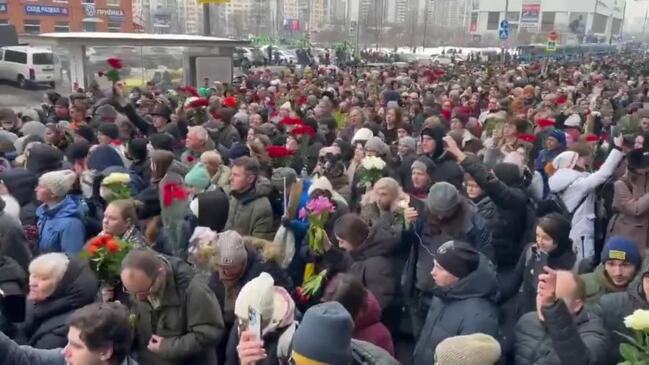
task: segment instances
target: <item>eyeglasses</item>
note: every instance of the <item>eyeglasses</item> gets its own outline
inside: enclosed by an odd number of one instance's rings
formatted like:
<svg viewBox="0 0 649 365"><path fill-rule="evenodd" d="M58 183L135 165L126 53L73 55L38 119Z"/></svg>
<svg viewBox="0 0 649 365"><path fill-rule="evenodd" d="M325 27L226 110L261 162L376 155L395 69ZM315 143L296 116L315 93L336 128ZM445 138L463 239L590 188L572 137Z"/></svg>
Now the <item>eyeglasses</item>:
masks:
<svg viewBox="0 0 649 365"><path fill-rule="evenodd" d="M126 294L138 297L141 296L149 296L151 293L155 285L158 280L158 275L156 275L148 289L141 291L134 292L130 292L126 287L125 285L122 285L123 291Z"/></svg>

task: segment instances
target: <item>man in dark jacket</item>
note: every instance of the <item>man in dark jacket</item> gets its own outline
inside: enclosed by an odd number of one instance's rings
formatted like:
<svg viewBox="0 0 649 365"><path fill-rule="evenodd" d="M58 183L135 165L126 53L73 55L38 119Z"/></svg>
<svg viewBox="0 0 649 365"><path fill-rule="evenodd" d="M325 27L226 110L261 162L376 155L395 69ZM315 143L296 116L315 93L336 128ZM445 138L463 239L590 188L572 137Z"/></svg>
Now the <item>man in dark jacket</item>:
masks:
<svg viewBox="0 0 649 365"><path fill-rule="evenodd" d="M491 235L487 228L484 219L478 215L475 205L460 195L456 188L449 183L442 182L433 185L426 200L421 204L415 200L411 202L417 209L409 208L405 215L413 218L408 225L413 227L404 232L403 240L410 243L411 250L402 275L402 288L407 297L411 299L410 308L413 324L413 331L415 335L420 331L428 309L432 291L435 286L431 278L430 273L433 268L433 253L443 244L451 239L459 240L465 242L484 255L493 262L493 248L491 244Z"/></svg>
<svg viewBox="0 0 649 365"><path fill-rule="evenodd" d="M636 310L649 310L649 261L645 261L639 275L636 278L628 287L625 292L606 294L600 298L599 304L592 310L604 320L604 325L607 331L612 332L616 331L633 337L632 330L626 327L624 323L624 318L632 313ZM619 336L611 336L608 352L609 356L608 363L616 363L621 359L619 353L619 344L623 339Z"/></svg>
<svg viewBox="0 0 649 365"><path fill-rule="evenodd" d="M468 158L459 148L452 137L444 137L448 152L454 156L471 178L467 183L467 191L470 182L477 183L480 194L467 194L478 206L479 211L487 223L487 226L491 232L496 261L499 270L510 269L514 267L518 261L523 245L528 242L523 242L526 225L527 202L528 198L524 190L520 187L522 183L522 177L518 166L506 163L498 164L494 169L494 173L489 172L485 166L476 158L472 157Z"/></svg>
<svg viewBox="0 0 649 365"><path fill-rule="evenodd" d="M272 187L269 180L260 176L260 165L254 158L242 157L233 161L230 179L231 194L229 205L228 220L225 227L226 230L236 230L238 234L272 240L275 233L271 203L268 197L271 192Z"/></svg>
<svg viewBox="0 0 649 365"><path fill-rule="evenodd" d="M217 364L217 357L214 348L224 334L224 326L219 303L209 288L187 263L178 258L162 256L149 249L137 249L129 252L122 262L121 279L125 289L132 295L134 302L133 309L137 317L135 341L135 350L141 365Z"/></svg>
<svg viewBox="0 0 649 365"><path fill-rule="evenodd" d="M444 125L440 124L428 128L424 128L421 133L421 144L422 154L432 159L435 164L435 169L431 175L435 182L447 182L452 184L458 189L462 189L463 177L463 172L459 165L453 160L452 156L445 151L444 146L444 137L448 131Z"/></svg>
<svg viewBox="0 0 649 365"><path fill-rule="evenodd" d="M499 332L498 319L498 309L496 305L498 294L498 285L494 268L492 264L466 243L457 240L446 242L436 250L434 261L434 267L431 273L436 285L424 326L414 349L413 364L433 364L435 349L440 342L449 337L478 333L482 333L497 337Z"/></svg>
<svg viewBox="0 0 649 365"><path fill-rule="evenodd" d="M549 364L602 365L607 364L608 342L608 335L600 318L584 308L585 289L583 281L576 275L568 271L555 271L546 267L546 273L539 275L539 282L537 300L539 312L530 312L521 317L516 327L515 334L515 364Z"/></svg>

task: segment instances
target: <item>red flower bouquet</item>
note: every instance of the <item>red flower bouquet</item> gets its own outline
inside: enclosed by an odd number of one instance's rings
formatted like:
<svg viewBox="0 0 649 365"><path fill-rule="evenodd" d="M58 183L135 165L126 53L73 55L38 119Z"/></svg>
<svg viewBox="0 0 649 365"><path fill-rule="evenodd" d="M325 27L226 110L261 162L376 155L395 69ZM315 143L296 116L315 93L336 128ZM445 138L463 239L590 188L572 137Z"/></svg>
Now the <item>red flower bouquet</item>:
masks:
<svg viewBox="0 0 649 365"><path fill-rule="evenodd" d="M228 96L223 100L222 105L229 108L236 108L237 104L237 99L233 96Z"/></svg>
<svg viewBox="0 0 649 365"><path fill-rule="evenodd" d="M557 123L553 120L549 119L538 119L536 123L539 127L543 128L553 126L557 125L555 124Z"/></svg>
<svg viewBox="0 0 649 365"><path fill-rule="evenodd" d="M106 78L114 83L115 83L120 80L120 75L119 70L123 68L123 64L121 60L116 58L110 58L106 61L110 69L110 70L104 73L100 71L100 74L103 74Z"/></svg>
<svg viewBox="0 0 649 365"><path fill-rule="evenodd" d="M194 97L190 97L185 103L184 107L188 114L190 125L201 125L208 120L207 108L209 105L209 99L200 97L198 98Z"/></svg>
<svg viewBox="0 0 649 365"><path fill-rule="evenodd" d="M291 134L296 137L305 136L309 137L309 138L314 136L315 134L315 130L310 126L304 124L299 126L298 126L291 131Z"/></svg>
<svg viewBox="0 0 649 365"><path fill-rule="evenodd" d="M109 58L107 61L107 63L111 68L116 69L121 69L123 68L123 64L121 60L117 58Z"/></svg>
<svg viewBox="0 0 649 365"><path fill-rule="evenodd" d="M91 270L95 272L98 278L103 282L112 285L118 282L121 268L122 261L132 247L129 243L117 239L110 235L102 235L96 237L89 241L81 255L81 257L88 260Z"/></svg>
<svg viewBox="0 0 649 365"><path fill-rule="evenodd" d="M175 200L188 200L188 193L185 189L181 184L171 182L163 186L163 194L162 192L163 200L163 204L165 207L169 207L173 204Z"/></svg>
<svg viewBox="0 0 649 365"><path fill-rule="evenodd" d="M536 141L536 137L535 135L527 134L520 134L517 136L517 140L518 139L525 142L532 143Z"/></svg>
<svg viewBox="0 0 649 365"><path fill-rule="evenodd" d="M283 146L278 146L272 145L267 147L267 152L272 161L273 168L283 167L287 166L289 161L289 157L293 156L294 152L290 150Z"/></svg>

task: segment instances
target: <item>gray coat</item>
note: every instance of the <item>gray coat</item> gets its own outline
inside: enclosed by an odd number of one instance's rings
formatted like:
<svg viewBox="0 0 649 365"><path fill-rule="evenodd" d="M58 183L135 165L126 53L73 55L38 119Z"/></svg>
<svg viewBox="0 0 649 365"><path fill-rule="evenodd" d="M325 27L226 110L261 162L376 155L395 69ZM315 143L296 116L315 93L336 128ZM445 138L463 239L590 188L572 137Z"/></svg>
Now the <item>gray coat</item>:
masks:
<svg viewBox="0 0 649 365"><path fill-rule="evenodd" d="M515 329L515 365L526 365L530 364L545 365L607 365L608 335L600 318L594 314L584 309L573 317L563 301L559 300L554 305L541 309L545 320L543 324L539 321L537 312L530 312L521 317Z"/></svg>
<svg viewBox="0 0 649 365"><path fill-rule="evenodd" d="M485 257L481 256L480 264L476 270L451 287L444 290L437 288L433 296L423 329L414 350L413 359L413 364L434 364L434 350L440 342L449 337L479 333L483 333L499 338L498 308L496 304L499 296L498 284L494 267Z"/></svg>

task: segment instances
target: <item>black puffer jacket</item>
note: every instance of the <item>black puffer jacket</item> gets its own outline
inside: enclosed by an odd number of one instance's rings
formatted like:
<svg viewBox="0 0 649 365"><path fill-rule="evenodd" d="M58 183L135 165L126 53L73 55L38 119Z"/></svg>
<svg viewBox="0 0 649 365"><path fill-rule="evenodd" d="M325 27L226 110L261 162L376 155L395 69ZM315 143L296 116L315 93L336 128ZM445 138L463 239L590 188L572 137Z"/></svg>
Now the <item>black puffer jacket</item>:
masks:
<svg viewBox="0 0 649 365"><path fill-rule="evenodd" d="M38 178L35 174L28 170L23 168L13 168L13 169L0 173L0 178L5 184L10 194L17 200L21 207L20 216L21 223L24 225L35 225L37 220L36 215L36 209L40 203L36 201L35 194L35 189L38 183Z"/></svg>
<svg viewBox="0 0 649 365"><path fill-rule="evenodd" d="M4 308L0 316L0 331L11 337L14 336L15 327L9 323L14 323L24 321L25 311L25 298L27 287L27 275L21 266L12 259L4 255L0 255L0 286L6 295L12 296L12 303L4 303L4 305L11 304L13 307Z"/></svg>
<svg viewBox="0 0 649 365"><path fill-rule="evenodd" d="M94 274L85 262L76 258L71 258L68 267L63 277L54 292L45 300L39 303L27 302L27 320L21 329L22 335L22 343L37 348L46 349L63 348L67 343L67 336L68 328L66 322L69 316L77 309L94 302L99 288L99 283Z"/></svg>
<svg viewBox="0 0 649 365"><path fill-rule="evenodd" d="M382 309L386 308L392 304L396 296L399 280L399 270L397 257L394 254L399 248L401 236L401 231L393 228L386 224L378 224L373 226L367 239L356 249L350 252L353 262L348 272L357 277L370 292L375 295Z"/></svg>
<svg viewBox="0 0 649 365"><path fill-rule="evenodd" d="M530 364L543 365L567 364L574 365L605 365L608 349L608 333L605 329L601 319L596 315L583 309L573 317L563 301L559 300L553 305L542 309L544 323L540 323L537 312L531 312L524 315L517 324L515 331L515 365L526 365Z"/></svg>
<svg viewBox="0 0 649 365"><path fill-rule="evenodd" d="M521 188L522 178L517 166L512 164L499 164L495 170L502 176L497 177L494 173L489 172L486 168L477 158L467 157L461 164L465 171L472 176L478 185L483 189L485 196L477 201L478 211L486 221L488 228L492 235L492 244L494 248L496 261L499 269L515 267L520 255L524 241L523 237L525 233L527 208L526 204L528 199L525 191Z"/></svg>

